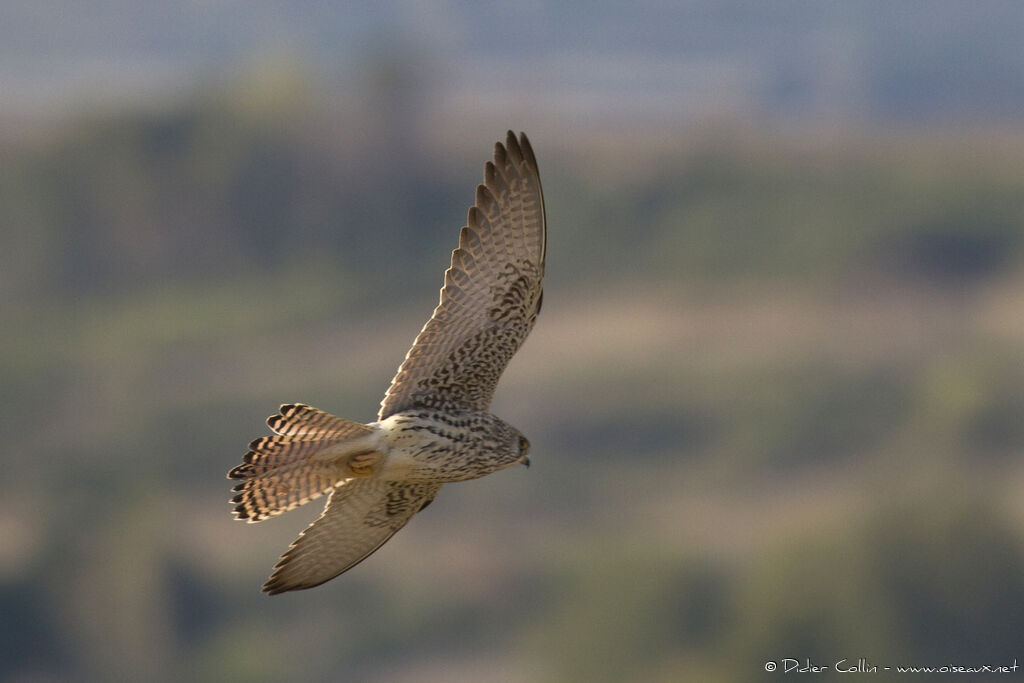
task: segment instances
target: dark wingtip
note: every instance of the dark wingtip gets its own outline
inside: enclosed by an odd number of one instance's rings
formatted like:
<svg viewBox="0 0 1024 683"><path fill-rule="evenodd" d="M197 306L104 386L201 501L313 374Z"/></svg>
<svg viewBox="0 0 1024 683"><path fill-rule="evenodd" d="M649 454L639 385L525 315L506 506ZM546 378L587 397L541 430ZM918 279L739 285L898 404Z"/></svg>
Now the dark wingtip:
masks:
<svg viewBox="0 0 1024 683"><path fill-rule="evenodd" d="M535 155L528 137L525 132L521 132L520 137L519 144L521 151L523 157L526 161L535 171L539 173L539 169Z"/></svg>
<svg viewBox="0 0 1024 683"><path fill-rule="evenodd" d="M286 563L284 556L277 561L270 576L261 587L261 590L269 595L276 595L293 590L298 590L306 586L291 586L280 576L279 571Z"/></svg>
<svg viewBox="0 0 1024 683"><path fill-rule="evenodd" d="M524 132L519 132L518 138L513 130L507 130L506 139L504 145L500 142L496 143L495 158L497 160L503 159L506 154L517 163L521 160L523 161L536 172L539 172L537 161L528 137Z"/></svg>
<svg viewBox="0 0 1024 683"><path fill-rule="evenodd" d="M520 147L519 141L513 131L509 130L506 137L506 147L510 156L514 158L522 158L522 151Z"/></svg>

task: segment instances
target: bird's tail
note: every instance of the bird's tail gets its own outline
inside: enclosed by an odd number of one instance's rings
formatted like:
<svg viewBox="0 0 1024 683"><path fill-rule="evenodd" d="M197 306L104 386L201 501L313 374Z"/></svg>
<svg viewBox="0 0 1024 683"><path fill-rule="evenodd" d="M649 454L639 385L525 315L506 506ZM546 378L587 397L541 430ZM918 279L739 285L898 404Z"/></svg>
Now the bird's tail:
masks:
<svg viewBox="0 0 1024 683"><path fill-rule="evenodd" d="M268 425L276 434L257 439L250 443L242 463L228 473L228 478L241 481L232 489L236 494L232 499L236 519L254 522L285 512L321 496L345 480L369 474L381 455L374 448L374 428L340 418L304 404L286 404L281 407L280 413L267 419Z"/></svg>

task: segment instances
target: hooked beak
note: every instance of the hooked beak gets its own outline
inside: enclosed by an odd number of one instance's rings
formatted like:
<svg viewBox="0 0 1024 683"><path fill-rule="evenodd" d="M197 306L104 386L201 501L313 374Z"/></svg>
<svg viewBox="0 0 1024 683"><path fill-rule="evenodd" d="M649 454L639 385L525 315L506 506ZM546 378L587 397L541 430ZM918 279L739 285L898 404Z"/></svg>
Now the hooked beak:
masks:
<svg viewBox="0 0 1024 683"><path fill-rule="evenodd" d="M528 456L524 455L520 460L520 462L528 468L530 467L530 460Z"/></svg>

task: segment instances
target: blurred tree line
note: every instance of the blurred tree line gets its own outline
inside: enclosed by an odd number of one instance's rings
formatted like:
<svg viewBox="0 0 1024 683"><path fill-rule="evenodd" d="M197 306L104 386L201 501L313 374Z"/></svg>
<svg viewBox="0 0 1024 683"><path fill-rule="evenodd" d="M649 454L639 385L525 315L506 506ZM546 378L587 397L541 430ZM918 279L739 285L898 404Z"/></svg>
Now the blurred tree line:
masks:
<svg viewBox="0 0 1024 683"><path fill-rule="evenodd" d="M379 388L358 372L341 388L308 357L325 358L346 336L392 329L384 303L436 283L471 195L465 168L478 172L479 152L463 161L439 150L415 116L417 91L384 64L349 103L328 107L310 82L287 75L141 111L91 115L4 145L0 184L1 369L6 476L0 485L0 615L0 674L9 680L287 680L299 669L312 680L395 678L438 665L440 659L466 663L465 680L765 680L764 662L790 656L825 663L864 656L884 664L1011 664L1024 623L1022 512L1014 504L1024 441L1021 329L989 324L991 310L1014 310L1024 272L1024 195L1019 146L917 137L887 143L823 145L713 133L644 158L597 148L600 164L585 164L565 146L540 147L551 227L550 323L613 292L625 293L621 323L640 339L642 303L653 300L668 353L657 355L638 341L620 363L602 368L561 356L515 405L550 451L542 477L474 482L428 514L478 541L422 556L414 538L381 563L311 594L269 602L255 593L271 547L290 540L291 529L252 535L228 519L223 474L260 416L304 382L310 394L365 413ZM744 312L752 304L768 316L795 308L812 313L779 332L790 344L775 354L770 334L747 355L687 342L676 326L710 334L694 313ZM813 319L852 302L864 308L856 335ZM582 320L551 345L602 351ZM899 342L897 306L906 306L925 332L904 348ZM370 366L378 383L399 359L345 360ZM502 538L491 546L472 534L476 520ZM460 561L483 568L454 581ZM259 352L280 348L280 368Z"/></svg>
<svg viewBox="0 0 1024 683"><path fill-rule="evenodd" d="M154 286L164 281L280 268L314 258L363 276L376 266L373 252L383 244L402 266L392 274L400 278L426 245L443 238L439 230L408 228L441 220L466 201L462 180L415 115L419 98L414 74L384 61L340 110L330 109L302 74L258 72L250 81L162 107L75 119L21 142L6 140L0 194L4 225L3 282L10 304L43 294L55 297ZM573 209L561 217L572 231L564 240L589 235L596 251L578 262L579 271L613 268L619 275L636 266L618 258L622 248L651 256L643 263L664 277L834 276L841 273L871 274L875 268L900 276L956 283L984 280L1018 264L1022 246L1020 223L1024 202L1012 163L953 141L932 151L906 143L907 159L874 149L862 154L797 151L740 135L711 133L704 142L682 141L679 153L630 179L605 171L620 183L596 193L586 177L553 158L556 187ZM371 230L376 240L358 239Z"/></svg>

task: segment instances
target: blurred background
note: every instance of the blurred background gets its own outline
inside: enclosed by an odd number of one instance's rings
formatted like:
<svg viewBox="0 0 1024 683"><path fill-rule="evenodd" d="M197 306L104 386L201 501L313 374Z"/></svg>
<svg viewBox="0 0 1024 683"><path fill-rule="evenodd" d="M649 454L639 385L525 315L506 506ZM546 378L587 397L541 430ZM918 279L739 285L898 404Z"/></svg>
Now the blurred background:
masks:
<svg viewBox="0 0 1024 683"><path fill-rule="evenodd" d="M7 681L754 681L769 678L764 663L789 657L831 667L842 658L880 665L1024 665L1024 314L1024 5L1014 2L586 2L172 3L165 0L6 2L0 10L0 425L6 440L0 484L0 679ZM493 145L510 128L529 132L543 171L550 231L545 313L500 385L493 409L531 437L533 466L445 488L435 503L367 562L322 588L270 598L258 592L277 556L322 507L318 504L254 526L231 520L226 475L281 402L304 401L340 415L369 422L398 363L436 302L442 274Z"/></svg>

